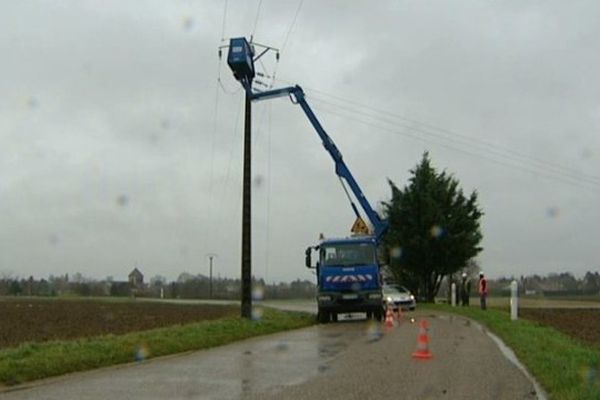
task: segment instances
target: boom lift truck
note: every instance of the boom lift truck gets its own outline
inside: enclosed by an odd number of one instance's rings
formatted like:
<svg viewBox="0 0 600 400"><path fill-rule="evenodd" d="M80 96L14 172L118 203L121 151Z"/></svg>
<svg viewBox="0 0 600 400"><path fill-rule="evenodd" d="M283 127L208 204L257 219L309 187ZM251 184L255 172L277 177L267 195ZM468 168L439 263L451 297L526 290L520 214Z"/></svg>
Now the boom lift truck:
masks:
<svg viewBox="0 0 600 400"><path fill-rule="evenodd" d="M337 321L338 313L366 312L368 318L383 319L382 281L377 254L377 249L381 239L388 227L388 222L382 219L371 206L344 161L340 151L323 128L306 101L304 92L299 85L260 92L252 90L252 81L255 75L254 62L271 48L266 48L261 54L255 56L253 47L244 37L230 39L228 55L228 63L235 77L242 85L251 101L288 96L292 102L300 106L321 139L323 145L335 163L335 171L350 201L353 210L357 218L352 230L363 234L344 238L322 238L318 244L307 248L305 254L306 267L316 269L318 288L318 320L323 323ZM372 231L367 227L344 185L345 181L360 204L372 226ZM312 265L311 255L313 250L318 251L318 260L315 266Z"/></svg>

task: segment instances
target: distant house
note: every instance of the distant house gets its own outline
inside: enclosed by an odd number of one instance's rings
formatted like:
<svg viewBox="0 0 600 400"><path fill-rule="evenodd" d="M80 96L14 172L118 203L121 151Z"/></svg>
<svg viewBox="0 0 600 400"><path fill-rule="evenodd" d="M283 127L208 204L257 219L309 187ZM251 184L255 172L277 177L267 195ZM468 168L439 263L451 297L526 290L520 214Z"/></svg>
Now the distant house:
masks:
<svg viewBox="0 0 600 400"><path fill-rule="evenodd" d="M136 268L134 268L130 273L128 276L129 280L129 284L132 289L142 289L144 285L144 277L142 273Z"/></svg>

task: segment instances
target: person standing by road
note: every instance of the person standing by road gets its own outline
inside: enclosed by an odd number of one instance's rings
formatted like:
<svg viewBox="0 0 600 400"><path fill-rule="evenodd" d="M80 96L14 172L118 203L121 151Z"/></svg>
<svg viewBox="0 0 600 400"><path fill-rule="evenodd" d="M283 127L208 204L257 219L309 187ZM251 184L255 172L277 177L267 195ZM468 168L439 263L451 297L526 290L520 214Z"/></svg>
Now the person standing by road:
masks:
<svg viewBox="0 0 600 400"><path fill-rule="evenodd" d="M480 272L479 279L479 292L481 309L486 311L486 306L487 292L488 294L487 287L487 281L484 276L484 272Z"/></svg>
<svg viewBox="0 0 600 400"><path fill-rule="evenodd" d="M469 299L471 287L471 283L467 276L467 272L462 274L461 289L461 300L462 306L468 306L469 304Z"/></svg>

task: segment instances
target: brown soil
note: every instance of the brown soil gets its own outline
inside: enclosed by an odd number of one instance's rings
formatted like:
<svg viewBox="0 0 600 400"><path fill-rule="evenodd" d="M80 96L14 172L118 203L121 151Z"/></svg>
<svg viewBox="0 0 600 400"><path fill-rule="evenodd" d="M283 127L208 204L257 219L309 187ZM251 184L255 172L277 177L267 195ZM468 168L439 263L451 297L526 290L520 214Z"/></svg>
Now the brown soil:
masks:
<svg viewBox="0 0 600 400"><path fill-rule="evenodd" d="M543 324L551 326L564 333L572 337L591 344L600 345L600 309L564 309L560 308L548 309L544 309L524 308L519 310L520 316L527 319L539 322Z"/></svg>
<svg viewBox="0 0 600 400"><path fill-rule="evenodd" d="M237 315L239 309L233 306L168 304L155 302L143 302L125 301L121 302L82 300L9 299L0 301L0 348L12 347L24 342L39 342L63 339L71 339L110 334L119 334L219 318Z"/></svg>

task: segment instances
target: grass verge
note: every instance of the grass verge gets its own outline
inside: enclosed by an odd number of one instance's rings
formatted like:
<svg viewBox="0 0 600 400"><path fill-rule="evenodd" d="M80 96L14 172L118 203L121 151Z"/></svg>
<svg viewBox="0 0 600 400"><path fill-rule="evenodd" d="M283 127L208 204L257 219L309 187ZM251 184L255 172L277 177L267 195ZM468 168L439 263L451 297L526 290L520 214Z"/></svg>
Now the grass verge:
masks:
<svg viewBox="0 0 600 400"><path fill-rule="evenodd" d="M503 340L515 353L519 359L535 377L551 398L556 399L578 400L585 399L600 399L600 384L598 380L598 370L600 366L600 348L582 343L552 328L539 323L521 319L511 322L509 313L505 311L496 309L490 309L483 311L474 307L463 308L458 306L454 308L447 305L423 305L423 308L462 315L477 321L488 328Z"/></svg>
<svg viewBox="0 0 600 400"><path fill-rule="evenodd" d="M70 341L55 341L43 343L27 343L14 348L0 350L0 385L8 386L58 375L136 361L148 358L218 346L239 340L261 335L308 326L314 323L314 316L302 313L284 312L270 309L266 309L260 320L252 321L239 318L228 318L131 333L122 335L110 335Z"/></svg>

